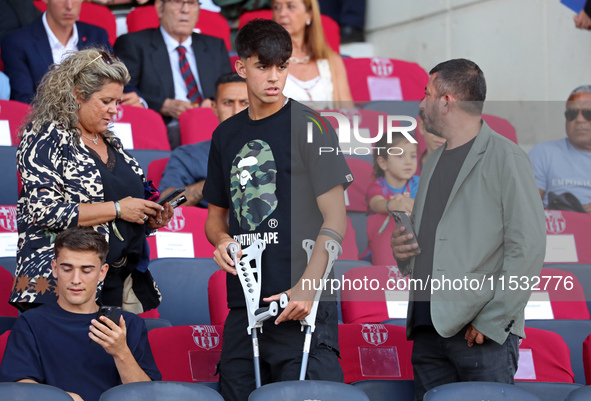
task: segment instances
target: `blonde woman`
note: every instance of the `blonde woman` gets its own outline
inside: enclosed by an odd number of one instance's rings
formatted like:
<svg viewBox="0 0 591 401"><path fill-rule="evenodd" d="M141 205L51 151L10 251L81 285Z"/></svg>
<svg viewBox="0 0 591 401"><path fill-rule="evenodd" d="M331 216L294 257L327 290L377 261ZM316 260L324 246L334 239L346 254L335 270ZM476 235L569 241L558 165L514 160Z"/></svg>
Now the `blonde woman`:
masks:
<svg viewBox="0 0 591 401"><path fill-rule="evenodd" d="M89 226L106 237L109 243L109 252L105 261L110 265L100 296L100 302L106 305L123 306L123 309L138 313L158 307L161 296L147 268L148 254L145 233L167 225L174 213L169 203L163 207L150 200L158 196L150 188L137 161L124 150L118 138L108 130L108 125L117 111L117 104L121 102L124 86L130 79L128 71L122 62L99 49L89 48L70 54L59 66L53 66L43 79L33 100L32 109L20 131L22 138L17 151L17 164L23 187L17 204L18 240L16 280L9 301L22 310L55 300L57 295L56 283L51 273L51 261L54 257L53 242L59 232L73 226ZM73 299L84 296L85 287L83 277L79 283L73 283L69 291Z"/></svg>
<svg viewBox="0 0 591 401"><path fill-rule="evenodd" d="M272 0L273 19L285 28L291 35L293 50L292 56L289 61L289 75L283 92L285 96L300 101L322 102L327 101L352 101L345 68L342 58L327 45L323 31L320 12L317 0Z"/></svg>

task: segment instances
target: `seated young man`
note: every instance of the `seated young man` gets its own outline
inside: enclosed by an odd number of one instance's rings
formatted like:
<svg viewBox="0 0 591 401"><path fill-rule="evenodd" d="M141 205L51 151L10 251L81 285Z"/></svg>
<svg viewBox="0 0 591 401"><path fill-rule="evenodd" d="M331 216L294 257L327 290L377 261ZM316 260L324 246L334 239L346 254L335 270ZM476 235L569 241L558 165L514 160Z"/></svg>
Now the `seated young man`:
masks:
<svg viewBox="0 0 591 401"><path fill-rule="evenodd" d="M341 242L347 226L344 196L344 189L353 179L338 145L338 139L332 127L324 121L310 125L312 131L307 135L308 122L318 114L297 102L286 98L282 93L287 76L288 61L292 52L291 36L283 27L273 21L258 19L245 25L236 36L236 49L240 58L236 63L236 72L246 80L249 102L249 108L222 122L213 134L204 196L209 205L206 232L209 241L215 246L214 259L220 268L227 272L227 294L230 311L224 327L222 352L219 366L221 394L226 401L247 400L255 385L251 339L247 330L248 321L242 289L233 263L227 252L228 243L237 242L243 247L249 246L253 238L266 239L266 248L262 256L261 305L278 300L283 291L290 295L289 303L277 318L264 321L264 329L258 336L262 384L299 378L304 338L299 321L310 314L315 292L304 285L307 280L318 283L325 271L329 257L324 244L331 239ZM334 301L319 304L315 330L312 337L306 379L344 381L338 358L338 330L336 305ZM304 238L317 241L309 264L302 245ZM320 149L329 149L334 152L320 153Z"/></svg>
<svg viewBox="0 0 591 401"><path fill-rule="evenodd" d="M77 227L63 231L56 237L54 250L56 259L52 261L53 274L57 282L58 300L54 303L46 304L26 312L19 317L10 334L0 369L0 382L23 382L49 384L68 392L74 400L98 401L103 392L119 384L162 379L155 364L149 344L145 324L141 318L129 312L123 312L117 325L104 316L96 320L99 305L95 302L98 283L105 278L109 266L104 263L108 250L108 244L104 237L89 227Z"/></svg>

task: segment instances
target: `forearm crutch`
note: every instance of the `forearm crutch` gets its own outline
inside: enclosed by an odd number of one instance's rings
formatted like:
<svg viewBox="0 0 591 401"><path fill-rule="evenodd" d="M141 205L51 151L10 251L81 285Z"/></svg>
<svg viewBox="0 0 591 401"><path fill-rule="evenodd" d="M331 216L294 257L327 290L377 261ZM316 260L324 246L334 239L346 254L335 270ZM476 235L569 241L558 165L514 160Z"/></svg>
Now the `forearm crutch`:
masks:
<svg viewBox="0 0 591 401"><path fill-rule="evenodd" d="M263 322L268 319L278 314L278 305L276 301L271 302L268 307L259 308L260 295L262 278L261 271L261 256L266 247L265 241L258 239L250 246L242 250L242 258L238 261L237 257L239 250L239 246L235 242L228 244L227 249L229 254L233 261L244 293L248 318L248 325L247 332L251 335L252 339L256 388L261 387L258 338L256 329L260 328L262 333Z"/></svg>
<svg viewBox="0 0 591 401"><path fill-rule="evenodd" d="M301 368L300 373L299 380L305 380L311 343L312 334L315 330L315 322L323 286L326 282L335 262L342 253L342 249L339 243L333 240L326 240L325 247L329 256L326 268L322 278L322 285L320 285L314 296L313 303L310 314L300 321L303 330L305 329L305 335ZM314 240L304 240L302 244L307 254L307 260L309 264L315 244ZM280 307L285 308L289 301L287 294L283 293L280 299Z"/></svg>

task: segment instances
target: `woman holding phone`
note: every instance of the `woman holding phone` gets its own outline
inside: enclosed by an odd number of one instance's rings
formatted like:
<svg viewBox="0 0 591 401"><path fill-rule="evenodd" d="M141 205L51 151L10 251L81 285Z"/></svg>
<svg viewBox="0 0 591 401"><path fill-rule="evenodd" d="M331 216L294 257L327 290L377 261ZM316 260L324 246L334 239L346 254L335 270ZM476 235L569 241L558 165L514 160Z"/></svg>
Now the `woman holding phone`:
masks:
<svg viewBox="0 0 591 401"><path fill-rule="evenodd" d="M149 253L146 234L168 224L174 211L168 202L162 206L156 203L158 192L147 182L137 161L123 149L120 141L108 128L122 95L124 86L130 79L128 71L122 62L99 49L88 48L71 54L59 65L54 65L42 80L25 123L20 129L21 140L17 152L17 166L21 177L22 187L17 206L18 240L16 280L10 298L10 303L23 310L54 300L56 296L56 284L51 273L54 239L58 233L72 226L90 226L105 236L110 244L107 259L109 270L99 295L99 302L105 305L122 306L123 310L139 313L156 308L160 304L161 295L148 269Z"/></svg>

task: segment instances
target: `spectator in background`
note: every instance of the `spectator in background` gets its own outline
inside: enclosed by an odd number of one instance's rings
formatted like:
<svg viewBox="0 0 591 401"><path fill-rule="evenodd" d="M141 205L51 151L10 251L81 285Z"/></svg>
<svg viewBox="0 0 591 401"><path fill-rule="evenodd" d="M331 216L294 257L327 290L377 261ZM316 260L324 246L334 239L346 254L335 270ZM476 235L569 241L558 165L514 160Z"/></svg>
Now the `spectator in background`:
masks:
<svg viewBox="0 0 591 401"><path fill-rule="evenodd" d="M9 34L1 42L1 54L4 65L4 71L10 79L11 91L11 99L27 103L31 102L36 91L39 83L52 64L60 64L66 52L79 50L92 46L99 46L111 50L107 33L103 28L77 21L81 8L82 0L44 0L47 5L47 11L39 18L30 24ZM122 96L122 103L136 106L143 107L136 92L131 91Z"/></svg>
<svg viewBox="0 0 591 401"><path fill-rule="evenodd" d="M124 310L140 313L156 308L160 304L161 295L148 269L149 253L146 238L147 233L167 225L174 213L168 202L163 207L153 201L157 195L147 182L137 161L123 149L120 141L108 128L129 77L128 71L122 62L95 48L90 48L71 53L56 69L51 70L44 76L32 105L32 110L20 131L22 139L17 150L17 165L22 184L17 206L19 239L18 243L16 279L9 301L22 311L56 299L56 286L52 278L49 263L53 255L53 241L58 233L72 226L91 226L109 239L109 251L106 261L111 267L102 286L100 301L103 305L123 306Z"/></svg>
<svg viewBox="0 0 591 401"><path fill-rule="evenodd" d="M409 215L412 210L419 183L419 177L415 174L417 170L417 144L410 142L402 133L393 133L391 142L387 142L388 136L384 134L374 148L374 172L376 179L368 188L367 199L370 211L382 214L388 214L393 210L406 211Z"/></svg>
<svg viewBox="0 0 591 401"><path fill-rule="evenodd" d="M424 123L421 118L417 118L418 132L422 135L424 139L426 144L426 148L420 157L419 161L419 165L420 169L422 169L428 156L436 149L442 145L446 142L445 138L436 135L429 132L425 129Z"/></svg>
<svg viewBox="0 0 591 401"><path fill-rule="evenodd" d="M486 93L486 84L482 70L473 62L461 58L440 63L432 69L420 108L420 115L428 131L445 137L447 142L429 157L423 169L411 220L419 243L405 244L414 236L400 227L393 231L391 244L401 275L410 274L419 286L411 289L407 321L407 337L413 340L412 359L416 400L422 400L424 393L439 385L461 381L486 381L513 383L519 355L518 340L524 337L524 310L531 293L531 288L509 291L498 285L481 287L476 291L468 286L437 288L434 283L482 280L493 276L497 280L519 277L528 281L539 275L543 264L546 243L545 216L536 188L534 176L527 156L516 144L496 133L481 118Z"/></svg>
<svg viewBox="0 0 591 401"><path fill-rule="evenodd" d="M330 17L338 23L341 29L341 43L365 42L364 33L366 6L366 0L319 0L320 8L321 13Z"/></svg>
<svg viewBox="0 0 591 401"><path fill-rule="evenodd" d="M10 96L10 85L8 77L2 72L0 70L0 99L5 100L9 100Z"/></svg>
<svg viewBox="0 0 591 401"><path fill-rule="evenodd" d="M125 311L116 323L104 316L96 320L99 307L95 301L98 283L105 279L109 266L105 262L109 247L104 236L88 227L75 227L61 232L56 238L54 247L55 259L51 260L51 272L57 283L58 295L57 302L52 302L22 314L17 320L10 334L0 368L0 382L13 382L38 383L54 386L68 392L75 401L98 401L103 392L120 384L156 380L161 380L161 375L154 361L148 340L147 332L143 319Z"/></svg>
<svg viewBox="0 0 591 401"><path fill-rule="evenodd" d="M283 95L298 101L310 102L353 101L348 83L347 74L342 58L328 46L325 39L317 0L273 0L273 20L279 23L290 33L293 47L293 52L289 62L289 72Z"/></svg>
<svg viewBox="0 0 591 401"><path fill-rule="evenodd" d="M568 192L575 196L580 202L587 213L591 213L591 85L584 85L573 90L569 96L566 103L565 120L566 138L554 141L540 143L534 146L529 154L536 179L537 185L545 207L549 206L548 193L559 195Z"/></svg>
<svg viewBox="0 0 591 401"><path fill-rule="evenodd" d="M199 16L200 6L198 0L156 0L155 6L160 22L160 28L148 29L123 35L118 38L114 46L116 53L129 69L132 85L138 89L142 98L146 101L149 107L163 115L168 126L169 140L173 149L180 145L180 135L178 120L181 113L193 107L210 107L215 93L215 81L221 74L231 72L229 57L223 40L193 32Z"/></svg>
<svg viewBox="0 0 591 401"><path fill-rule="evenodd" d="M589 30L591 29L591 0L587 0L583 9L579 13L579 14L574 17L575 26L580 29L584 29Z"/></svg>
<svg viewBox="0 0 591 401"><path fill-rule="evenodd" d="M0 0L0 40L8 33L32 23L33 21L41 16L41 11L33 4L32 0Z"/></svg>
<svg viewBox="0 0 591 401"><path fill-rule="evenodd" d="M211 140L182 146L173 151L168 162L160 183L160 190L163 197L177 187L184 186L186 189L184 194L187 198L186 206L196 206L207 207L207 203L203 199L203 188L207 174L207 165L210 148ZM245 80L236 73L231 73L220 76L216 83L216 93L213 103L212 108L220 123L248 107L248 94Z"/></svg>

